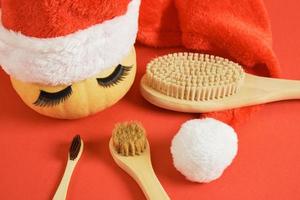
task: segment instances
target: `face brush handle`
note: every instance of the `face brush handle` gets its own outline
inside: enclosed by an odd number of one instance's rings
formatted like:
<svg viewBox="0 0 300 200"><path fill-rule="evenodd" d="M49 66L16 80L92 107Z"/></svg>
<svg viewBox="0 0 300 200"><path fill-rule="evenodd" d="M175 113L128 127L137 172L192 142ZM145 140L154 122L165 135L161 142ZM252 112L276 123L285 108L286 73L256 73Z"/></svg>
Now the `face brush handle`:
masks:
<svg viewBox="0 0 300 200"><path fill-rule="evenodd" d="M140 162L136 161L134 166L132 165L129 173L135 180L143 191L148 200L168 200L170 199L168 195L160 183L150 163L146 164L144 163L146 162Z"/></svg>
<svg viewBox="0 0 300 200"><path fill-rule="evenodd" d="M53 198L53 200L62 200L66 199L67 192L70 180L75 167L77 163L77 161L68 160L68 161L63 177L57 190Z"/></svg>
<svg viewBox="0 0 300 200"><path fill-rule="evenodd" d="M170 199L156 176L151 163L150 151L150 147L148 142L145 152L140 155L132 156L124 156L120 155L115 151L112 140L109 141L109 147L111 154L117 165L130 175L138 184L143 191L148 200L168 200Z"/></svg>

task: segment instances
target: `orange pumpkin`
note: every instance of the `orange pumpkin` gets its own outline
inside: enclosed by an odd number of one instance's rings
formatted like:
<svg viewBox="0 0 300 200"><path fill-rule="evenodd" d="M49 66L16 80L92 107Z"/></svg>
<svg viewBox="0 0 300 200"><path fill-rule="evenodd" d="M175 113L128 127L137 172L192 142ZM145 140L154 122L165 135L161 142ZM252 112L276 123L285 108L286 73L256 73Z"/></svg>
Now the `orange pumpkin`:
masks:
<svg viewBox="0 0 300 200"><path fill-rule="evenodd" d="M111 106L117 102L127 93L134 81L136 70L136 58L135 49L133 48L129 54L121 62L118 66L114 66L103 71L96 75L85 80L68 85L50 86L23 82L12 77L11 76L11 81L14 88L23 101L31 108L41 114L52 117L63 119L74 119L84 117L98 112L106 108Z"/></svg>

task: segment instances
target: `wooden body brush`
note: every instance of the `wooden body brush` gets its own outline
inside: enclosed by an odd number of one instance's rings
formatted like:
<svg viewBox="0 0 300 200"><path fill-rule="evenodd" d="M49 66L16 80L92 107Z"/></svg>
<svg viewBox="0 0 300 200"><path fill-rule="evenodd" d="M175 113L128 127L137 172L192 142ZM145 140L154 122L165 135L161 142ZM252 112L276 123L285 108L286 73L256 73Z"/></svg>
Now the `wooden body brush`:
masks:
<svg viewBox="0 0 300 200"><path fill-rule="evenodd" d="M70 182L72 174L76 166L76 165L80 158L83 150L83 142L80 137L79 135L78 135L73 138L69 151L67 165L62 179L58 188L53 198L53 200L62 200L66 199L69 182Z"/></svg>
<svg viewBox="0 0 300 200"><path fill-rule="evenodd" d="M109 146L110 151L113 158L117 165L129 174L139 185L143 191L148 200L168 200L169 198L167 194L164 190L154 172L151 162L150 151L150 147L146 137L144 128L138 123L126 123L117 125L113 132L112 138L110 139Z"/></svg>
<svg viewBox="0 0 300 200"><path fill-rule="evenodd" d="M296 81L261 77L252 75L245 73L240 65L224 58L201 54L193 53L176 53L160 57L155 59L148 64L146 73L141 81L141 92L144 98L154 105L167 109L183 112L201 113L217 111L272 102L276 101L294 99L300 99L300 81Z"/></svg>

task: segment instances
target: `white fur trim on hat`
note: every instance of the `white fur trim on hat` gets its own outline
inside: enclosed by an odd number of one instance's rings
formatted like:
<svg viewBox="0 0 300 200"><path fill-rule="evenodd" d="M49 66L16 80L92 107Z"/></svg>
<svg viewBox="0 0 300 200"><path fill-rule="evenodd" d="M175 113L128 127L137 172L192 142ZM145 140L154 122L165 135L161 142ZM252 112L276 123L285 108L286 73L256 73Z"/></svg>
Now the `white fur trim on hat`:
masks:
<svg viewBox="0 0 300 200"><path fill-rule="evenodd" d="M211 118L204 119L199 119L191 120L183 124L177 135L173 138L171 149L174 164L177 170L181 172L189 180L197 182L209 182L220 177L225 169L230 165L237 153L238 144L237 136L234 130L226 124Z"/></svg>
<svg viewBox="0 0 300 200"><path fill-rule="evenodd" d="M42 39L28 36L5 29L0 21L0 64L6 72L15 78L26 82L39 83L49 85L55 85L68 84L88 78L100 72L104 69L117 65L130 51L135 43L138 27L138 17L140 0L132 0L129 4L126 14L104 22L62 37Z"/></svg>

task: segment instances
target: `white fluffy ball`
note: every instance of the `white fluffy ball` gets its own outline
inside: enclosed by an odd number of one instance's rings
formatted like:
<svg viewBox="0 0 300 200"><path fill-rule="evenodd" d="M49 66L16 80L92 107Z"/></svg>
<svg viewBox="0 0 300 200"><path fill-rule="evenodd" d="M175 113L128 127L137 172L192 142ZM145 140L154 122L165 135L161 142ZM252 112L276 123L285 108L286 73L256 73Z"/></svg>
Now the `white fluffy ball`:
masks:
<svg viewBox="0 0 300 200"><path fill-rule="evenodd" d="M173 139L171 149L174 164L177 170L181 172L188 179L195 182L210 182L220 177L225 169L229 166L236 155L238 146L237 143L237 136L233 128L222 122L211 118L207 118L205 119L197 119L188 121L184 123L178 133Z"/></svg>

